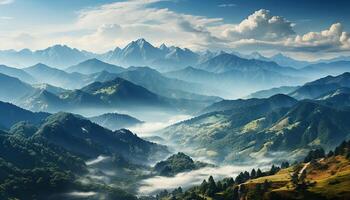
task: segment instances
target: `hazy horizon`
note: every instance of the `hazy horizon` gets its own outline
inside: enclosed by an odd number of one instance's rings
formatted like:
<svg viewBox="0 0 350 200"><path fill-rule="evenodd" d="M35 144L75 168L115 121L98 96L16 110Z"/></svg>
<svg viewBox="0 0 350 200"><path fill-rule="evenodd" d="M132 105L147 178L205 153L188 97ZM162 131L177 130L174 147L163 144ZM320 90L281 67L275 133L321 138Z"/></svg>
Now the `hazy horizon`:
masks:
<svg viewBox="0 0 350 200"><path fill-rule="evenodd" d="M256 0L0 0L0 200L7 200L194 200L337 200L350 199L350 1L310 0L306 1Z"/></svg>

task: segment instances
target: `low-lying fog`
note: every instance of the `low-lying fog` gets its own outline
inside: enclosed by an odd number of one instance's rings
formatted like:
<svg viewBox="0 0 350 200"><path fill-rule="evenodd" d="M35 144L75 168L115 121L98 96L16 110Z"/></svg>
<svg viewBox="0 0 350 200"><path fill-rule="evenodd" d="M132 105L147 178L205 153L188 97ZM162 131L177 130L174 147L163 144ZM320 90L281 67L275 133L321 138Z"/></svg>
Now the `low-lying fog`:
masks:
<svg viewBox="0 0 350 200"><path fill-rule="evenodd" d="M132 117L134 117L144 122L144 123L131 127L125 127L135 133L141 137L153 136L155 132L160 130L166 127L176 123L182 121L192 118L193 116L187 114L183 114L176 112L167 112L156 110L137 110L132 111L116 109L96 109L93 108L89 109L85 109L75 110L69 111L81 115L85 117L92 117L100 115L107 113L114 113L130 115Z"/></svg>
<svg viewBox="0 0 350 200"><path fill-rule="evenodd" d="M188 115L181 115L169 116L163 115L157 120L145 121L145 123L131 127L127 128L138 135L142 137L153 136L155 132L160 130L166 127L176 123L182 121L192 118L192 116Z"/></svg>
<svg viewBox="0 0 350 200"><path fill-rule="evenodd" d="M215 165L218 167L206 167L201 169L180 173L173 177L155 176L147 176L152 173L148 170L140 172L148 177L142 180L135 181L134 186L137 186L136 191L139 195L153 195L165 189L170 191L180 186L185 189L195 185L199 185L204 179L208 179L209 176L213 176L216 181L228 177L234 177L240 173L240 172L249 171L253 168L259 167L262 169L267 168L264 166L269 166L270 159L265 159L264 162L258 163L258 162L251 165L221 165L217 163L214 163L209 159L203 156L199 157L194 156L192 147L181 148L174 144L167 141L159 140L158 143L169 146L169 149L176 153L180 151L192 156L193 160L207 162ZM127 112L119 110L92 110L88 111L84 110L84 112L79 112L79 114L89 117L109 112L114 112L128 114L145 122L145 123L132 127L127 128L139 136L152 140L152 136L157 136L156 132L166 127L178 122L189 119L193 116L188 115L169 113L157 111L149 111ZM79 181L83 183L93 182L106 184L113 187L113 186L120 187L112 180L117 176L121 176L117 169L100 167L102 163L108 163L111 157L100 156L95 159L85 162L89 168L89 173ZM91 192L81 193L78 191L74 191L74 192L66 195L79 197L80 196L97 196L102 194ZM156 163L152 163L153 166Z"/></svg>
<svg viewBox="0 0 350 200"><path fill-rule="evenodd" d="M207 180L210 175L214 177L215 180L220 180L226 177L234 177L244 170L251 171L253 167L251 166L240 166L226 165L228 166L214 167L208 167L188 172L180 173L173 177L156 176L140 181L141 186L139 187L138 191L140 195L153 195L165 189L171 191L176 188L180 186L184 189L197 185L201 184L204 179Z"/></svg>
<svg viewBox="0 0 350 200"><path fill-rule="evenodd" d="M154 176L140 181L134 185L138 185L137 191L138 195L154 195L163 190L166 189L170 191L180 186L184 189L188 188L192 186L199 185L204 179L208 179L209 176L213 176L215 180L220 180L226 177L233 177L237 176L241 172L246 171L250 171L257 166L249 165L224 165L226 166L211 167L207 167L187 172L180 173L175 176L171 177L159 176ZM103 183L111 186L115 185L110 180L117 174L109 170L103 169L98 167L100 163L108 161L111 157L100 156L95 159L85 162L89 167L89 174L84 178L80 180L83 183L88 183L89 181L93 181ZM90 195L94 196L97 193L90 192L80 193L76 191L74 193L70 193L71 196ZM265 167L260 167L263 169ZM143 173L147 173L146 171Z"/></svg>

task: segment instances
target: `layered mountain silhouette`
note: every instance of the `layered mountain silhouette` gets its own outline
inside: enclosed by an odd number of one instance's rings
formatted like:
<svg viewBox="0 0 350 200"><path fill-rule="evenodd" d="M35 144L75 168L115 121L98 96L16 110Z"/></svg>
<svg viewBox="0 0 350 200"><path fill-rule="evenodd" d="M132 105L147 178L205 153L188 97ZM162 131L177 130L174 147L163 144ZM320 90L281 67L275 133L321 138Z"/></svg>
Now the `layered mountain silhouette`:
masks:
<svg viewBox="0 0 350 200"><path fill-rule="evenodd" d="M57 86L61 87L72 88L81 87L77 84L86 78L84 76L78 73L68 73L62 70L45 65L45 64L40 63L33 66L26 68L24 68L24 72L25 71L35 78L35 79L40 80L41 83L46 83Z"/></svg>
<svg viewBox="0 0 350 200"><path fill-rule="evenodd" d="M91 120L91 121L96 123L111 130L115 130L119 129L133 127L131 126L141 125L143 122L131 116L125 114L113 113L106 113L101 115L88 118Z"/></svg>
<svg viewBox="0 0 350 200"><path fill-rule="evenodd" d="M178 47L168 47L164 45L159 47L155 47L144 39L142 38L137 40L130 43L122 49L117 48L113 51L107 53L109 54L104 56L106 61L125 66L152 66L161 71L166 71L187 65L192 65L197 63L198 54L195 53L188 49L182 49Z"/></svg>
<svg viewBox="0 0 350 200"><path fill-rule="evenodd" d="M298 99L314 99L326 94L327 93L342 87L350 87L350 73L348 72L347 72L337 76L328 76L305 84L294 91L290 93L291 96Z"/></svg>
<svg viewBox="0 0 350 200"><path fill-rule="evenodd" d="M35 89L28 84L23 82L17 78L16 78L9 76L0 73L0 85L1 85L0 89L1 97L0 95L0 100L5 101L11 102L15 102L15 101L29 92L35 91L33 90Z"/></svg>
<svg viewBox="0 0 350 200"><path fill-rule="evenodd" d="M244 72L247 71L270 70L269 71L281 73L287 73L291 74L296 73L297 70L293 69L295 68L286 67L282 67L275 63L266 61L251 59L245 59L235 55L226 53L227 54L221 54L197 66L200 70L201 69L211 72L217 73L221 73L230 71L235 70Z"/></svg>
<svg viewBox="0 0 350 200"><path fill-rule="evenodd" d="M279 94L288 94L295 91L300 86L280 86L282 87L273 88L265 90L262 90L252 93L245 98L267 98L274 95Z"/></svg>
<svg viewBox="0 0 350 200"><path fill-rule="evenodd" d="M221 96L228 98L237 97L238 94L245 96L254 91L287 85L294 85L303 83L306 80L301 76L297 70L290 68L282 67L273 62L269 62L257 60L252 60L241 58L231 54L223 53L195 67L187 67L187 68L171 72L164 74L170 77L186 81L192 81L206 86L209 88L215 88L215 91Z"/></svg>
<svg viewBox="0 0 350 200"><path fill-rule="evenodd" d="M257 106L265 108L267 110L273 110L282 107L289 107L294 105L298 101L293 98L286 95L281 94L277 94L265 99L264 98L260 99L256 98L247 99L229 100L223 100L219 102L213 104L209 106L202 111L202 113L208 113L212 112L229 110L240 109L248 107Z"/></svg>
<svg viewBox="0 0 350 200"><path fill-rule="evenodd" d="M10 67L4 65L0 65L0 73L13 77L17 78L27 83L34 84L32 83L36 83L36 79L26 72L24 70Z"/></svg>
<svg viewBox="0 0 350 200"><path fill-rule="evenodd" d="M3 128L9 129L18 122L22 121L26 121L31 123L37 125L43 122L44 119L50 115L47 113L40 112L38 113L29 111L21 108L9 103L1 102L0 103L0 111L1 109L0 118L0 123Z"/></svg>
<svg viewBox="0 0 350 200"><path fill-rule="evenodd" d="M95 58L93 58L85 61L73 66L67 68L65 71L72 73L72 72L76 72L84 74L92 74L102 72L104 71L112 73L120 73L126 70L125 69L125 68L103 62Z"/></svg>
<svg viewBox="0 0 350 200"><path fill-rule="evenodd" d="M285 95L276 95L266 99L255 99L223 101L214 104L203 111L204 114L194 118L171 126L162 131L163 136L175 141L185 146L190 144L195 147L197 155L210 156L213 160L229 162L243 162L252 159L272 158L279 159L272 156L273 152L281 152L281 154L290 156L290 159L297 159L310 149L320 147L327 149L331 149L342 141L349 137L349 128L346 115L349 115L349 111L346 107L349 103L349 99L345 89L340 89L344 92L339 91L334 94L332 99L332 93L328 93L329 97L323 98L319 100L312 100L298 102L294 99Z"/></svg>
<svg viewBox="0 0 350 200"><path fill-rule="evenodd" d="M153 143L148 142L141 139L131 132L125 129L115 131L111 131L91 122L88 120L78 116L68 113L58 113L48 117L43 124L33 136L39 139L43 139L51 143L61 147L80 156L94 158L102 154L110 155L116 153L136 163L145 163L162 154L167 154L167 150L164 146L160 146Z"/></svg>
<svg viewBox="0 0 350 200"><path fill-rule="evenodd" d="M28 49L24 49L20 51L9 50L7 51L0 51L0 57L3 63L12 66L20 67L29 66L39 63L43 63L47 65L51 65L62 69L67 66L73 65L83 61L92 57L94 57L95 54L86 51L82 51L74 48L71 48L65 45L55 45L42 50L32 51Z"/></svg>

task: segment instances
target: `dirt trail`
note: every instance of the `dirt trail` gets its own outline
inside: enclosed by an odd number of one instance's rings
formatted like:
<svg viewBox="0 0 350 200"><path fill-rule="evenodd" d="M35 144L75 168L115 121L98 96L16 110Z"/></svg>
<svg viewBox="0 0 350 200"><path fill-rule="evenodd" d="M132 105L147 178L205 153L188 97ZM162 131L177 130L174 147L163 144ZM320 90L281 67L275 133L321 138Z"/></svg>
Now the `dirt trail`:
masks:
<svg viewBox="0 0 350 200"><path fill-rule="evenodd" d="M299 171L299 176L303 173L310 164L310 162L309 162L305 164L303 168ZM323 158L318 161L319 162L321 162L325 159Z"/></svg>
<svg viewBox="0 0 350 200"><path fill-rule="evenodd" d="M303 168L299 171L299 176L305 171L308 166L309 166L310 162L309 162L305 164Z"/></svg>

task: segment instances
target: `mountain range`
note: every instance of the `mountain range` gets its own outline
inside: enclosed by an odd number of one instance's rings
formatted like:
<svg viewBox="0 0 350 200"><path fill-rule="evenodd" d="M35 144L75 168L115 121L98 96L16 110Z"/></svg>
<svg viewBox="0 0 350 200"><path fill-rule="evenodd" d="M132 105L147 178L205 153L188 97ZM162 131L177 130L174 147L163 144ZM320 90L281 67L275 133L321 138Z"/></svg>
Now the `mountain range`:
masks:
<svg viewBox="0 0 350 200"><path fill-rule="evenodd" d="M332 177L336 178L348 168L348 143L344 144L327 157L316 154L331 150L350 137L350 64L347 57L312 62L293 59L282 54L267 57L256 52L246 55L235 52L195 52L190 49L164 45L155 46L143 39L138 39L121 48L116 48L103 54L97 54L60 45L56 45L43 50L0 51L0 69L0 199L75 199L79 197L91 199L153 200L153 197L144 197L132 195L154 181L161 187L167 183L181 179L189 182L195 179L202 181L203 174L214 173L222 175L234 165L232 174L236 173L236 167L266 166L283 162L281 168L274 166L267 172L241 172L235 180L227 179L216 184L213 176L189 193L183 193L181 186L169 194L162 190L166 200L189 195L189 199L199 199L226 195L239 186L239 194L254 195L246 191L262 191L256 179L265 178L271 181L278 190L287 190L294 186L289 172L297 172L298 177L302 176L302 169L296 170L297 164L290 167L285 162L287 158L289 162L299 161L307 156L309 164L303 165L303 169L311 169L317 174L327 166ZM327 183L329 188L345 182L339 178L338 182ZM318 189L320 183L309 182L311 188ZM217 166L194 160L201 160L221 165ZM307 176L312 180L313 172L306 171ZM141 137L128 130L137 130ZM264 190L270 186L264 182ZM278 177L283 181L276 184Z"/></svg>
<svg viewBox="0 0 350 200"><path fill-rule="evenodd" d="M140 39L131 42L122 49L118 47L105 53L99 54L73 48L63 45L56 45L40 50L32 51L28 49L24 49L19 51L11 50L4 50L0 51L0 59L2 64L22 68L26 66L30 66L41 63L63 69L68 66L73 66L86 60L96 58L109 63L125 66L151 66L162 72L192 66L203 63L212 58L226 52L221 51L217 52L212 52L208 50L205 52L196 52L186 48L182 48L174 46L167 46L163 44L158 47L151 44L141 37ZM330 59L321 59L317 61L305 61L297 60L279 53L270 57L263 56L257 52L253 52L250 54L244 54L236 52L232 52L231 54L236 55L242 58L258 60L269 62L274 62L281 66L287 67L302 68L312 64L323 63L327 63L341 61L350 61L349 57L345 56L341 56Z"/></svg>
<svg viewBox="0 0 350 200"><path fill-rule="evenodd" d="M101 196L116 199L137 200L134 196L125 191L121 186L109 186L102 183L96 184L93 173L97 170L100 177L105 173L105 169L109 164L114 170L123 171L121 175L109 173L109 177L122 178L117 182L126 184L128 179L135 178L141 176L139 170L145 170L145 165L166 157L169 153L168 149L164 146L143 140L133 133L125 129L113 131L102 127L81 116L63 112L50 115L46 113L34 113L20 108L11 104L0 102L1 110L6 112L0 113L1 124L8 128L4 131L0 131L1 150L0 155L1 187L0 198L4 199L15 198L28 198L45 199L54 197L70 199L69 194L75 191L88 191ZM112 158L106 163L101 161L108 157ZM90 161L96 158L103 158L100 161Z"/></svg>
<svg viewBox="0 0 350 200"><path fill-rule="evenodd" d="M67 66L73 65L95 56L95 54L86 51L82 51L74 48L71 48L65 45L55 45L42 50L32 51L28 49L24 49L19 51L10 50L0 51L0 58L3 64L14 66L22 68L25 66L29 66L34 65L38 63L44 63L47 65L51 65L62 69Z"/></svg>
<svg viewBox="0 0 350 200"><path fill-rule="evenodd" d="M190 82L195 82L204 85L208 88L214 88L215 92L221 96L227 98L236 98L245 96L254 91L287 85L297 85L305 82L307 79L300 75L299 70L279 66L275 63L257 60L252 60L244 59L234 55L223 53L203 63L196 67L189 67L179 70L165 73L166 76Z"/></svg>
<svg viewBox="0 0 350 200"><path fill-rule="evenodd" d="M88 158L95 158L100 155L107 155L118 154L131 161L137 163L144 163L151 162L153 158L163 155L164 156L168 154L166 147L145 141L141 139L131 132L125 129L115 131L111 131L98 125L93 123L86 119L69 113L58 113L48 117L46 120L34 135L37 139L43 139L51 143L61 147L75 154Z"/></svg>
<svg viewBox="0 0 350 200"><path fill-rule="evenodd" d="M159 47L155 47L144 39L142 38L137 40L130 43L122 49L117 48L113 51L107 53L104 57L105 61L124 66L151 66L160 71L169 71L173 69L190 65L196 64L198 59L199 55L195 53L188 49L182 49L178 47L168 47L164 44Z"/></svg>
<svg viewBox="0 0 350 200"><path fill-rule="evenodd" d="M210 157L217 162L242 162L253 159L272 159L276 159L273 152L278 152L292 159L298 159L310 149L319 147L330 149L344 140L349 138L349 128L346 115L349 115L349 88L348 72L337 76L328 76L298 87L295 91L290 93L291 96L279 94L263 99L254 98L250 99L224 100L216 103L204 109L199 116L170 126L160 132L162 136L182 146L190 145L194 147L193 155ZM309 91L319 91L317 94ZM299 97L297 101L293 96Z"/></svg>
<svg viewBox="0 0 350 200"><path fill-rule="evenodd" d="M116 78L118 74L130 81L135 81L151 91L167 97L176 97L188 99L197 98L196 94L200 90L200 95L217 96L228 98L244 97L255 91L288 85L293 86L302 84L329 74L338 75L349 70L349 61L330 60L329 62L299 62L280 54L270 57L265 57L256 52L249 55L245 55L237 53L213 52L208 51L203 53L195 52L177 47L163 45L155 47L144 39L132 41L124 49L117 48L104 54L95 54L71 48L67 46L57 45L46 49L33 52L24 49L26 55L39 55L51 57L47 59L37 59L32 62L32 67L26 67L23 71L2 66L0 72L29 83L46 83L60 87L71 89L77 89L96 81L108 81ZM131 71L135 71L135 67L127 69L120 66L147 66L163 73L163 76L197 84L190 87L172 88L159 88L162 84L145 84L145 81L139 81L133 76L134 80L129 79ZM53 61L48 62L52 57L63 58L69 57L64 54L71 51L70 56L80 54L74 63L71 59L64 59L68 63L63 67L59 64L53 64ZM140 67L136 72L141 77L143 72ZM5 51L9 53L16 54L16 51ZM280 64L288 61L290 65ZM60 69L54 68L59 65ZM154 74L159 72L153 71Z"/></svg>
<svg viewBox="0 0 350 200"><path fill-rule="evenodd" d="M204 90L201 85L165 77L165 76L153 69L145 67L132 67L127 69L123 69L121 73L112 73L105 71L107 65L110 70L117 69L115 72L120 72L118 67L93 59L77 65L83 68L87 67L97 73L87 74L83 74L75 72L71 73L41 64L22 69L6 67L6 73L12 75L11 71L13 69L20 74L27 74L34 79L35 84L30 85L16 78L1 74L0 80L4 86L2 89L5 95L2 100L7 101L11 101L30 110L55 112L83 106L104 107L110 105L122 107L126 101L130 101L128 105L152 105L159 107L167 107L172 109L176 106L191 108L193 110L200 109L221 98L201 95L194 92ZM102 90L105 84L110 84L103 89L109 90L108 86L118 87L118 97L111 99L105 99L117 94L112 92L103 95L102 93L97 94L98 91L92 91L91 88L100 85ZM152 99L146 100L152 95Z"/></svg>
<svg viewBox="0 0 350 200"><path fill-rule="evenodd" d="M0 91L1 95L0 98L1 101L13 102L20 98L29 92L32 92L34 89L28 84L23 82L17 78L16 78L9 76L0 73L0 86L1 84Z"/></svg>
<svg viewBox="0 0 350 200"><path fill-rule="evenodd" d="M314 99L320 97L325 94L339 88L346 87L350 87L350 73L348 72L347 72L337 76L329 76L309 82L296 89L296 90L290 93L291 96L298 99Z"/></svg>
<svg viewBox="0 0 350 200"><path fill-rule="evenodd" d="M71 73L75 72L88 75L88 74L92 74L97 73L104 71L111 73L120 73L126 70L125 69L125 68L103 62L95 58L94 59L90 59L73 66L68 67L68 68L64 70L70 73Z"/></svg>

